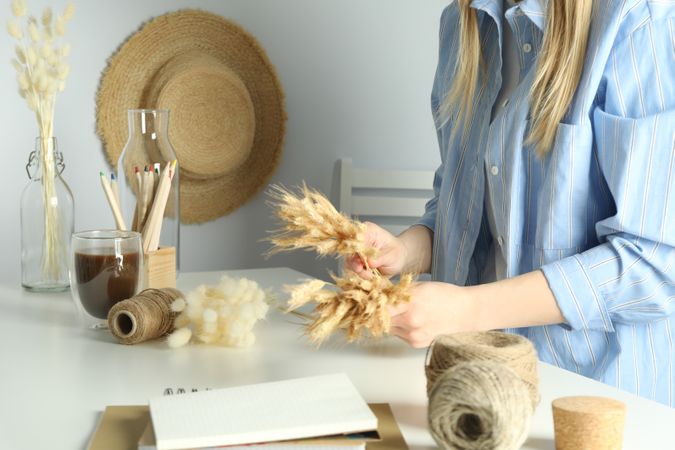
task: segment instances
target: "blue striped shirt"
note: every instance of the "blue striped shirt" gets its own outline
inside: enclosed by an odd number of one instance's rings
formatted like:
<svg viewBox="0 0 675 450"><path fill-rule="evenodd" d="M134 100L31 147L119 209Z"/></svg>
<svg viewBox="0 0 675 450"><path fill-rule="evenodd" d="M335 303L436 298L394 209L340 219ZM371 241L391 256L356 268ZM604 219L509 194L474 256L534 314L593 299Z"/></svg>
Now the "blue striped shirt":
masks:
<svg viewBox="0 0 675 450"><path fill-rule="evenodd" d="M480 284L491 246L495 245L506 263L506 277L542 269L565 319L564 324L509 330L524 335L535 343L541 360L675 407L675 0L596 0L583 73L570 108L559 125L552 150L541 159L524 140L528 133L529 95L545 25L545 1L525 0L504 12L501 0L472 0L477 12L487 79L479 81L467 138L462 142L460 133L451 139L451 123L437 126L442 161L434 180L435 196L428 203L421 223L434 231L432 278L461 285ZM442 13L439 62L432 94L432 108L436 112L452 82L459 41L458 9L455 1ZM502 20L505 14L519 48L520 81L494 119L490 115L501 86ZM493 209L496 235L489 231L486 208Z"/></svg>

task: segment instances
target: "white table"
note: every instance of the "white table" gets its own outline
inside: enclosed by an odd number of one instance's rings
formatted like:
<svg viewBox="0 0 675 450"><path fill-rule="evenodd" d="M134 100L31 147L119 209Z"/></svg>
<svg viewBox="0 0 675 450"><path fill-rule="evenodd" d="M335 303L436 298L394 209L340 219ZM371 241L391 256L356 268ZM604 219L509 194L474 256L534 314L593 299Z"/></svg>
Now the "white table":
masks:
<svg viewBox="0 0 675 450"><path fill-rule="evenodd" d="M28 293L17 287L0 287L0 450L36 449L67 450L84 449L101 411L109 404L145 404L149 398L162 395L165 388L213 388L345 371L368 402L389 402L408 443L414 449L436 448L426 428L425 378L423 370L424 350L413 350L392 337L363 347L332 342L317 351L303 339L293 317L274 312L256 328L257 342L251 349L235 349L205 346L190 346L170 351L162 341L126 347L115 343L109 333L80 330L77 324L74 305L68 294L42 295ZM628 404L628 415L625 433L625 449L672 449L675 410L542 363L540 367L542 399L534 417L530 437L524 448L532 450L554 449L550 401L565 395L600 395L614 397ZM289 268L230 271L230 276L245 276L279 292L281 286L307 277ZM216 283L222 272L181 274L178 287L187 291L202 283Z"/></svg>

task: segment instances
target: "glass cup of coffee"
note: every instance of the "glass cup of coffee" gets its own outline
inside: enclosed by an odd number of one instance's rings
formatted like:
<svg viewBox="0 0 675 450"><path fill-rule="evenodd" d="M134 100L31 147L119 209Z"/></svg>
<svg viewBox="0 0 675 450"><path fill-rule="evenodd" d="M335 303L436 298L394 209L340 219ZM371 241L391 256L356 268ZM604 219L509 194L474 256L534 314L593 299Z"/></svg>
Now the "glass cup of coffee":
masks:
<svg viewBox="0 0 675 450"><path fill-rule="evenodd" d="M72 296L77 306L83 326L87 328L107 328L107 315L113 305L138 293L142 285L143 254L140 233L131 231L111 230L96 230L73 233L72 240L70 266L70 283Z"/></svg>

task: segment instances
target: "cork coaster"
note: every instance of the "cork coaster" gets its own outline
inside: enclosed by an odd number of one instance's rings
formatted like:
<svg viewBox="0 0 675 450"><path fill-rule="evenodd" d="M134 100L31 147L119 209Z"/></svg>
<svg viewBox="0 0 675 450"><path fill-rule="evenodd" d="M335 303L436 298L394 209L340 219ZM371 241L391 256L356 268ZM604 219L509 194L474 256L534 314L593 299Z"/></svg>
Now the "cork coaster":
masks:
<svg viewBox="0 0 675 450"><path fill-rule="evenodd" d="M610 398L587 396L560 397L552 402L555 436L555 445L557 450L621 450L623 442L623 432L625 420L626 408L624 403Z"/></svg>

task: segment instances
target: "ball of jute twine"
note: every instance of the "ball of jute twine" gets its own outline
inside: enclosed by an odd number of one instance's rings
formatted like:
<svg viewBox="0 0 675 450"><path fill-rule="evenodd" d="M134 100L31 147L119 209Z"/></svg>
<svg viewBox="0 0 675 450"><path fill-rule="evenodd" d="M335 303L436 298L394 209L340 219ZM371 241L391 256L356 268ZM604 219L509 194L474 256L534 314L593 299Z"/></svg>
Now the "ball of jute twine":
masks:
<svg viewBox="0 0 675 450"><path fill-rule="evenodd" d="M425 369L427 380L427 394L429 395L437 378L449 368L463 362L489 361L504 364L518 374L529 390L533 410L539 401L537 362L536 351L530 341L523 336L495 331L488 332L472 332L438 336L430 348Z"/></svg>
<svg viewBox="0 0 675 450"><path fill-rule="evenodd" d="M441 336L436 339L429 350L425 370L427 378L427 391L429 398L429 418L432 434L440 446L447 449L514 449L519 447L527 437L530 418L539 400L537 365L537 355L532 343L522 336L497 332L473 332Z"/></svg>
<svg viewBox="0 0 675 450"><path fill-rule="evenodd" d="M185 298L181 292L172 288L163 288L161 289L146 289L133 297L115 304L111 309L108 315L108 327L115 338L122 344L135 344L162 337L172 331L174 326L174 320L177 314L171 310L171 304L178 298Z"/></svg>
<svg viewBox="0 0 675 450"><path fill-rule="evenodd" d="M532 410L528 401L529 395L528 389L515 372L503 364L482 361L461 363L444 372L438 379L431 393L429 405L429 423L431 434L439 446L444 449L463 450L485 450L492 449L507 450L518 449L527 438Z"/></svg>

